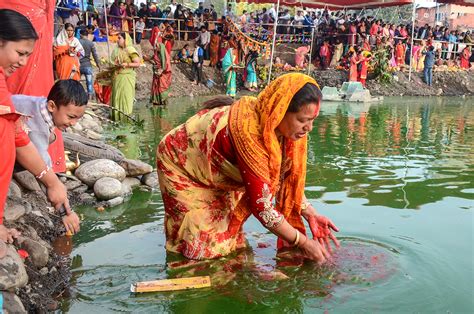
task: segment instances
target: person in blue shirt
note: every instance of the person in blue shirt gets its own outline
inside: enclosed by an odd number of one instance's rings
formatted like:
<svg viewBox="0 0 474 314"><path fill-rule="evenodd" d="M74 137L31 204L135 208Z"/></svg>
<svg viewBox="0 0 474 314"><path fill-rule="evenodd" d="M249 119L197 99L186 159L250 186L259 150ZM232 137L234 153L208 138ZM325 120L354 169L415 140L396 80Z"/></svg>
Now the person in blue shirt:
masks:
<svg viewBox="0 0 474 314"><path fill-rule="evenodd" d="M58 4L57 14L62 20L63 25L64 23L68 22L67 20L71 15L71 11L80 9L79 8L79 4L78 0L61 0Z"/></svg>
<svg viewBox="0 0 474 314"><path fill-rule="evenodd" d="M202 67L204 59L204 49L203 49L201 44L197 44L195 50L193 54L192 63L192 79L195 85L199 85L198 84L203 82Z"/></svg>
<svg viewBox="0 0 474 314"><path fill-rule="evenodd" d="M428 86L432 86L432 77L433 77L432 73L432 69L434 65L435 61L435 54L434 47L429 45L428 49L422 52L425 56L424 63L424 78L425 82Z"/></svg>

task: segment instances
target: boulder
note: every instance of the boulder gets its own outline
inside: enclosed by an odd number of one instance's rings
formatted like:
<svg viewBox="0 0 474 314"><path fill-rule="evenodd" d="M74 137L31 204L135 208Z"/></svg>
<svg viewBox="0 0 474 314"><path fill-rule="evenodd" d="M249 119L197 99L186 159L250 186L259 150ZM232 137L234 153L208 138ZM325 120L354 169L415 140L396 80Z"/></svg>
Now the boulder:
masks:
<svg viewBox="0 0 474 314"><path fill-rule="evenodd" d="M103 128L95 121L91 119L82 119L81 122L80 122L84 130L91 130L98 133L102 133L103 132Z"/></svg>
<svg viewBox="0 0 474 314"><path fill-rule="evenodd" d="M126 177L122 182L123 187L124 186L128 186L130 189L131 190L136 187L141 185L141 183L139 179L130 177Z"/></svg>
<svg viewBox="0 0 474 314"><path fill-rule="evenodd" d="M88 129L84 132L86 136L86 137L93 140L101 140L103 138L102 134L101 134L89 129Z"/></svg>
<svg viewBox="0 0 474 314"><path fill-rule="evenodd" d="M75 193L80 194L85 192L89 189L87 185L83 184L82 184L76 188L72 190Z"/></svg>
<svg viewBox="0 0 474 314"><path fill-rule="evenodd" d="M22 204L15 202L7 202L7 205L4 212L4 217L5 221L12 222L16 221L17 220L21 217L26 214L26 209Z"/></svg>
<svg viewBox="0 0 474 314"><path fill-rule="evenodd" d="M83 131L84 128L83 127L80 123L76 123L75 125L70 128L75 132L79 132Z"/></svg>
<svg viewBox="0 0 474 314"><path fill-rule="evenodd" d="M91 195L87 193L84 193L80 194L79 198L78 198L81 203L81 204L90 205L94 204L96 201L96 199Z"/></svg>
<svg viewBox="0 0 474 314"><path fill-rule="evenodd" d="M21 198L22 196L21 190L17 183L13 180L10 182L8 194L7 196L10 198Z"/></svg>
<svg viewBox="0 0 474 314"><path fill-rule="evenodd" d="M158 176L156 171L154 171L150 173L143 176L141 182L146 185L153 188L158 188L159 186Z"/></svg>
<svg viewBox="0 0 474 314"><path fill-rule="evenodd" d="M23 171L14 173L14 177L17 182L24 188L30 191L41 191L41 189L34 175L29 172L29 171L25 170Z"/></svg>
<svg viewBox="0 0 474 314"><path fill-rule="evenodd" d="M82 183L81 181L69 180L65 183L65 187L66 187L68 191L71 190L73 190L77 188L82 185Z"/></svg>
<svg viewBox="0 0 474 314"><path fill-rule="evenodd" d="M18 239L19 247L25 250L29 253L29 258L35 267L39 269L43 268L48 263L49 257L49 252L47 247L39 242L28 238L21 237Z"/></svg>
<svg viewBox="0 0 474 314"><path fill-rule="evenodd" d="M94 192L97 198L101 200L109 200L117 197L122 195L122 185L120 181L114 178L107 177L99 179L95 182L94 187Z"/></svg>
<svg viewBox="0 0 474 314"><path fill-rule="evenodd" d="M126 176L125 170L112 160L104 159L97 159L85 163L80 166L75 172L75 176L90 187L94 186L95 183L98 179L106 177L113 178L122 181Z"/></svg>
<svg viewBox="0 0 474 314"><path fill-rule="evenodd" d="M106 206L108 207L112 207L122 204L124 202L124 198L122 197L118 197L111 199L106 202Z"/></svg>
<svg viewBox="0 0 474 314"><path fill-rule="evenodd" d="M154 168L150 165L146 163L139 160L125 159L123 159L119 164L120 166L124 168L128 177L134 177L147 174L152 172Z"/></svg>
<svg viewBox="0 0 474 314"><path fill-rule="evenodd" d="M12 245L7 245L7 255L0 259L0 290L7 290L15 288L20 288L26 285L28 281L28 276L24 264L22 260Z"/></svg>
<svg viewBox="0 0 474 314"><path fill-rule="evenodd" d="M11 313L20 314L27 313L20 299L16 294L12 292L2 291L3 303L2 309L0 309L0 312L5 313Z"/></svg>

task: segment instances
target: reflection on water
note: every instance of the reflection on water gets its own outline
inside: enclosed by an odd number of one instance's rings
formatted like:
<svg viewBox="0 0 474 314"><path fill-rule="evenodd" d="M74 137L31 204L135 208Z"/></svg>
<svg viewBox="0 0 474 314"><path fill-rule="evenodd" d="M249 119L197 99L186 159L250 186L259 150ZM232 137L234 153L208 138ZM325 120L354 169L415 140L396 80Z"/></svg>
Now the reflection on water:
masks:
<svg viewBox="0 0 474 314"><path fill-rule="evenodd" d="M245 226L249 248L223 259L191 263L171 254L167 255L164 249L163 206L158 192L136 191L129 202L103 212L87 207L78 209L85 216L80 235L74 236L73 265L75 274L70 298L63 302L64 311L99 313L120 311L133 312L219 313L229 311L238 313L257 312L311 312L327 310L331 312L473 312L473 249L472 245L474 184L474 144L472 99L451 98L388 98L381 104L323 103L321 114L316 120L309 138L306 195L320 212L332 218L341 230L342 247L329 264L322 267L307 262L293 268L284 265L299 263L297 257L276 256L275 238L252 217ZM146 122L143 131L128 127L110 132L109 137L129 156L154 163L156 147L162 136L196 112L200 99L177 99L166 108L150 108L139 106L135 109ZM210 288L187 291L130 295L129 288L132 282L195 275L210 275L214 285Z"/></svg>

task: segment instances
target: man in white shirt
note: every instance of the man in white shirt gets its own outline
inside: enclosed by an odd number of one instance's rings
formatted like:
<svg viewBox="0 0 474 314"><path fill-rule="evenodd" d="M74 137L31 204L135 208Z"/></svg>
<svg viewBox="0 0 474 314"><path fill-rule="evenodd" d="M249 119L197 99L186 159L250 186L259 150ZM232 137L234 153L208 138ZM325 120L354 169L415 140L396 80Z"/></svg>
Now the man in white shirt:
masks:
<svg viewBox="0 0 474 314"><path fill-rule="evenodd" d="M210 38L211 36L210 34L204 25L200 27L201 31L196 39L196 43L203 48L204 52L204 59L207 60L209 59L208 47L210 42Z"/></svg>
<svg viewBox="0 0 474 314"><path fill-rule="evenodd" d="M303 34L303 26L304 18L303 11L299 10L298 9L297 14L294 18L293 23L295 30L295 34Z"/></svg>
<svg viewBox="0 0 474 314"><path fill-rule="evenodd" d="M169 6L168 6L170 9L170 16L173 17L177 7L176 0L171 0L171 2Z"/></svg>
<svg viewBox="0 0 474 314"><path fill-rule="evenodd" d="M271 8L268 10L268 14L273 21L275 21L277 17L277 14L274 3Z"/></svg>

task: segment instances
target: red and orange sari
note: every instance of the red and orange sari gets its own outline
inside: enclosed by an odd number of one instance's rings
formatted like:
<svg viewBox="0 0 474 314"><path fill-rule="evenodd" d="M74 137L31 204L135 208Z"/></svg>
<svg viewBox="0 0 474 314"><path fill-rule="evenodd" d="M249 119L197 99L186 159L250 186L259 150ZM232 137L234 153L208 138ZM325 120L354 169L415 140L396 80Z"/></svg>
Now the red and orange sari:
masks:
<svg viewBox="0 0 474 314"><path fill-rule="evenodd" d="M216 34L211 34L210 43L209 50L210 48L210 66L214 66L218 63L219 59L219 58L220 36Z"/></svg>
<svg viewBox="0 0 474 314"><path fill-rule="evenodd" d="M244 97L229 106L202 110L166 135L159 144L157 151L157 168L165 210L166 250L179 253L190 259L206 259L224 256L245 245L242 229L242 225L253 212L247 198L246 183L243 179L245 172L218 152L215 146L218 135L222 131L232 139L233 150L253 174L265 183L265 188L257 202L265 203L265 210L259 213L263 221L272 223L273 215L283 215L289 223L301 232L306 233L300 213L304 191L306 167L306 137L298 141L278 140L275 130L285 115L290 102L296 92L307 83L317 84L311 77L297 73L292 73L281 76L270 84L256 97Z"/></svg>
<svg viewBox="0 0 474 314"><path fill-rule="evenodd" d="M84 50L78 39L73 36L69 38L65 29L63 29L57 37L55 44L53 48L54 56L57 78L61 80L64 79L69 79L80 80L80 66L79 59L78 55L84 55ZM71 48L74 48L74 53L69 52Z"/></svg>
<svg viewBox="0 0 474 314"><path fill-rule="evenodd" d="M153 79L152 84L151 97L150 102L153 104L163 104L167 100L171 83L172 75L171 58L163 43L159 43L155 46L154 50L153 63L154 61L153 70Z"/></svg>

